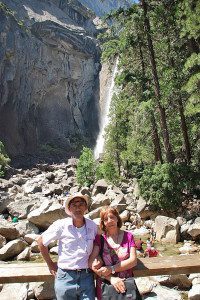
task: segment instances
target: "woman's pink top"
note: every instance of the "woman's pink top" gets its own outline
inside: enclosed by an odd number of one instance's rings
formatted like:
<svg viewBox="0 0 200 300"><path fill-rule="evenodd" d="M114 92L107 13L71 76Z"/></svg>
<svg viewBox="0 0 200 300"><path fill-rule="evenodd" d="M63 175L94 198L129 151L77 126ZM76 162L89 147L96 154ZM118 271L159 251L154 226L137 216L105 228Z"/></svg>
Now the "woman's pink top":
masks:
<svg viewBox="0 0 200 300"><path fill-rule="evenodd" d="M130 256L130 248L132 247L136 247L133 235L131 232L124 231L124 233L122 241L119 247L115 248L113 248L109 245L106 234L103 234L104 240L103 259L106 266L114 265L120 262L121 261L128 259ZM128 278L133 276L133 270L132 268L121 272L117 272L116 271L115 276L122 278ZM101 298L101 285L102 281L98 276L97 281L97 296L98 300L102 299ZM100 235L96 235L95 239L94 244L95 245L99 246L99 249L101 249L101 240Z"/></svg>

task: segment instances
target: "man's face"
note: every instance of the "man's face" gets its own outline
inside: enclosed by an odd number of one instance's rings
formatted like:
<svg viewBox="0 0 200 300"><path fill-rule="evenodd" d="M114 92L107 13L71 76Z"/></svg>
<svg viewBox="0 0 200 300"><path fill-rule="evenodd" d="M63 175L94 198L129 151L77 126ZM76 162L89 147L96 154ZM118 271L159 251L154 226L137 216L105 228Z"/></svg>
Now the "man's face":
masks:
<svg viewBox="0 0 200 300"><path fill-rule="evenodd" d="M77 197L72 200L71 200L69 205L69 209L72 214L73 215L79 217L77 216L81 216L82 217L87 209L87 205L85 200L79 197Z"/></svg>

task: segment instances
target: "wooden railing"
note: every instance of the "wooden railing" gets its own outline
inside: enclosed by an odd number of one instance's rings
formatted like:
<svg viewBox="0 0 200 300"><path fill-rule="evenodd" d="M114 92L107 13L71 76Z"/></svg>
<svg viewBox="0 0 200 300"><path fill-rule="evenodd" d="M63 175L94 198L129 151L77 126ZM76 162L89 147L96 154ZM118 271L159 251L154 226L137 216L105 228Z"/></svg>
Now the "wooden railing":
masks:
<svg viewBox="0 0 200 300"><path fill-rule="evenodd" d="M144 258L138 259L138 263L134 270L134 277L141 277L158 275L187 274L196 273L200 273L200 254L196 254L194 255L168 256L169 257ZM42 281L52 281L53 277L50 273L45 263L16 263L18 264L10 263L6 263L4 264L0 264L0 284L7 283L37 282Z"/></svg>

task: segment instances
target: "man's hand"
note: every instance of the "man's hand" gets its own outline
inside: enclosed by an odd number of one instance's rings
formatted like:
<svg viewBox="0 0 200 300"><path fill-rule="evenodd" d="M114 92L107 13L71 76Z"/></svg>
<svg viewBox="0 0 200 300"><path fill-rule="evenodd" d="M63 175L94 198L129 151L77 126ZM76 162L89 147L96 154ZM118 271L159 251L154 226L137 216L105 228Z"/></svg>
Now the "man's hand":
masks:
<svg viewBox="0 0 200 300"><path fill-rule="evenodd" d="M97 270L103 266L103 262L101 258L100 257L99 255L97 258L95 258L92 264L92 269L96 269Z"/></svg>
<svg viewBox="0 0 200 300"><path fill-rule="evenodd" d="M52 261L53 262L49 262L48 265L49 270L51 274L55 277L57 272L57 263L56 263Z"/></svg>

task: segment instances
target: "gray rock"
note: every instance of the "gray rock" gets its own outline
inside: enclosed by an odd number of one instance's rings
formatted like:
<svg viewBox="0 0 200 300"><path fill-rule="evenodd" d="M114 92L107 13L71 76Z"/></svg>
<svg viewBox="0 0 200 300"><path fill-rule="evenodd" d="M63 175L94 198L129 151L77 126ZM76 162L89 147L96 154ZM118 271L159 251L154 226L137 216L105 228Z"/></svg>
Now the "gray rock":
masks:
<svg viewBox="0 0 200 300"><path fill-rule="evenodd" d="M59 219L66 218L66 214L61 205L56 203L55 204L48 201L48 199L46 199L39 208L31 212L28 216L28 220L34 224L39 228L42 229L46 229L55 221Z"/></svg>
<svg viewBox="0 0 200 300"><path fill-rule="evenodd" d="M40 283L35 283L35 285L33 289L36 299L40 300L51 299L55 299L55 295L53 282L38 282Z"/></svg>
<svg viewBox="0 0 200 300"><path fill-rule="evenodd" d="M198 237L199 235L200 237L200 222L197 222L196 224L196 222L190 226L187 232L188 232L188 234L194 238Z"/></svg>
<svg viewBox="0 0 200 300"><path fill-rule="evenodd" d="M27 234L38 234L39 232L39 231L38 227L34 226L36 225L32 223L27 220L21 220L13 226L15 226L15 227L19 232L20 236L25 236Z"/></svg>
<svg viewBox="0 0 200 300"><path fill-rule="evenodd" d="M13 240L19 237L20 236L19 231L15 228L14 223L11 223L6 220L0 220L0 234L6 238L8 240Z"/></svg>
<svg viewBox="0 0 200 300"><path fill-rule="evenodd" d="M6 238L4 236L0 235L0 248L2 248L6 243Z"/></svg>
<svg viewBox="0 0 200 300"><path fill-rule="evenodd" d="M93 210L99 207L106 206L110 204L110 200L106 195L102 194L98 193L100 194L95 195L97 196L92 197L92 203L90 207L90 210Z"/></svg>
<svg viewBox="0 0 200 300"><path fill-rule="evenodd" d="M195 284L197 285L193 285L191 290L189 291L188 295L188 299L191 300L199 300L200 298L200 284Z"/></svg>
<svg viewBox="0 0 200 300"><path fill-rule="evenodd" d="M12 300L10 299L15 300L26 300L27 298L28 283L15 283L11 284L4 284L1 292L0 293L0 299L3 300Z"/></svg>
<svg viewBox="0 0 200 300"><path fill-rule="evenodd" d="M0 213L1 213L6 209L9 204L9 203L13 201L13 198L8 194L10 193L0 191Z"/></svg>
<svg viewBox="0 0 200 300"><path fill-rule="evenodd" d="M167 242L177 243L179 241L180 237L179 228L179 224L177 220L168 217L162 216L157 216L155 220L155 224L156 240L160 241L161 240L163 239L164 240Z"/></svg>
<svg viewBox="0 0 200 300"><path fill-rule="evenodd" d="M30 259L30 248L28 247L24 249L17 257L17 261L29 261Z"/></svg>
<svg viewBox="0 0 200 300"><path fill-rule="evenodd" d="M105 194L108 187L108 183L105 181L107 180L101 179L99 180L95 183L94 188L92 192L93 195L95 196L99 193Z"/></svg>
<svg viewBox="0 0 200 300"><path fill-rule="evenodd" d="M16 256L24 250L27 245L28 244L24 241L19 239L16 239L16 240L8 242L7 244L0 249L0 260L6 260L12 258Z"/></svg>

